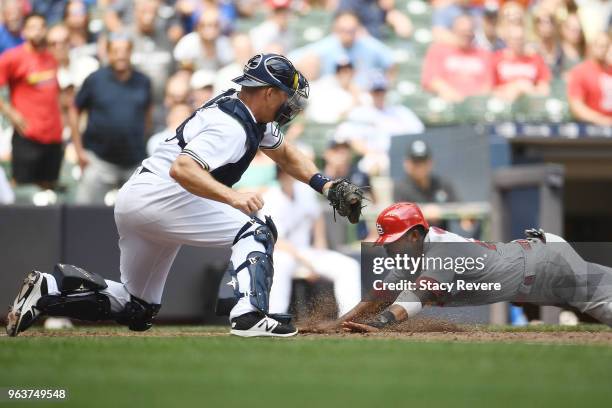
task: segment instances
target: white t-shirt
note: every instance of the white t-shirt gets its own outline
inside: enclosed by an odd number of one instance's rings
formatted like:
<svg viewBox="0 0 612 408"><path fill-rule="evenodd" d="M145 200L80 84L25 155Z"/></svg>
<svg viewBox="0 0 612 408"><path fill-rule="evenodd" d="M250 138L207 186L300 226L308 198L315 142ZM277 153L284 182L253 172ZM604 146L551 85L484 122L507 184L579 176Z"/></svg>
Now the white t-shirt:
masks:
<svg viewBox="0 0 612 408"><path fill-rule="evenodd" d="M173 54L176 61L183 62L188 62L194 64L196 70L205 69L216 70L230 63L234 60L233 49L230 41L226 36L221 36L216 39L215 46L215 50L216 54L214 58L207 57L202 46L201 40L197 32L192 32L181 38L175 47Z"/></svg>
<svg viewBox="0 0 612 408"><path fill-rule="evenodd" d="M317 193L309 186L300 182L295 181L293 186L294 192L293 200L283 192L280 187L270 187L263 195L264 207L260 213L271 216L278 230L278 238L287 240L297 248L304 248L311 247L312 233L315 221L321 216L321 208L317 198Z"/></svg>
<svg viewBox="0 0 612 408"><path fill-rule="evenodd" d="M348 114L354 103L353 94L342 87L334 75L328 75L313 82L311 86L311 94L305 114L308 119L320 123L334 124L341 120L344 115ZM361 94L358 102L365 103L369 102L369 94Z"/></svg>
<svg viewBox="0 0 612 408"><path fill-rule="evenodd" d="M159 176L170 179L169 172L171 166L175 159L181 154L187 155L196 161L206 170L211 171L228 163L234 163L240 160L246 152L247 145L246 133L241 123L215 106L199 109L194 116L186 125L183 130L183 135L186 146L182 151L176 138L171 136L158 145L152 156L143 161L143 166ZM283 135L276 136L272 132L272 125L268 124L260 146L261 149L276 149L282 144ZM248 111L252 114L247 106Z"/></svg>

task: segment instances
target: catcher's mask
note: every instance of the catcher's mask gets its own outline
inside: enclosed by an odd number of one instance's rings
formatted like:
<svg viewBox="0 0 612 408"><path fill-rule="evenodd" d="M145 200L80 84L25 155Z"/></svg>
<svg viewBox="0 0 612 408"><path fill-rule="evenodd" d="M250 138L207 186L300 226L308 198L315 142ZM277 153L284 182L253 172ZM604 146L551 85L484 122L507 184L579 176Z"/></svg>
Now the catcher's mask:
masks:
<svg viewBox="0 0 612 408"><path fill-rule="evenodd" d="M232 80L234 82L240 85L248 87L257 87L272 86L278 88L287 93L288 97L287 101L280 106L275 115L275 121L278 128L286 125L305 109L309 93L309 84L307 80L294 66L286 57L276 54L258 54L251 58L244 67L243 75Z"/></svg>

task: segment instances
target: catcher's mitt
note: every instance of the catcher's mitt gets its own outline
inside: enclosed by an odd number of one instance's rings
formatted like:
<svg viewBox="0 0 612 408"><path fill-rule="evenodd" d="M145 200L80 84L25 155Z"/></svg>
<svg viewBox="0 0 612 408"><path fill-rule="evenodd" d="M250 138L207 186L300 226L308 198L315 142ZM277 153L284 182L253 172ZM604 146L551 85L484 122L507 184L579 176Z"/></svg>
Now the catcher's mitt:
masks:
<svg viewBox="0 0 612 408"><path fill-rule="evenodd" d="M362 206L362 202L364 198L364 194L360 187L352 183L346 179L340 179L332 182L332 184L328 191L327 196L331 206L334 208L334 218L336 212L340 215L348 218L349 221L354 224L358 223L361 215Z"/></svg>

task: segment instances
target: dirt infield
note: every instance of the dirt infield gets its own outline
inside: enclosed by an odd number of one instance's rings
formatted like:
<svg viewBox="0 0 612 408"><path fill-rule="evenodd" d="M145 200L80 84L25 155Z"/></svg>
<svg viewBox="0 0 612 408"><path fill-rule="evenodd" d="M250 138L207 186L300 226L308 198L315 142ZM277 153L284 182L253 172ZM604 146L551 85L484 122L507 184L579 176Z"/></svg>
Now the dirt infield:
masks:
<svg viewBox="0 0 612 408"><path fill-rule="evenodd" d="M324 332L311 332L309 327L301 325L300 334L293 339L317 340L322 339L387 339L421 342L459 342L463 343L482 342L559 344L595 344L612 346L612 330L600 326L574 327L576 328L545 326L535 326L524 328L497 327L459 325L443 321L424 319L414 319L397 327L393 330L373 333L351 333L338 330L332 330ZM15 341L20 338L45 337L154 337L168 338L181 337L221 337L230 335L227 327L196 326L157 326L147 332L132 332L121 327L109 326L85 326L74 329L56 330L46 330L38 326L21 334Z"/></svg>

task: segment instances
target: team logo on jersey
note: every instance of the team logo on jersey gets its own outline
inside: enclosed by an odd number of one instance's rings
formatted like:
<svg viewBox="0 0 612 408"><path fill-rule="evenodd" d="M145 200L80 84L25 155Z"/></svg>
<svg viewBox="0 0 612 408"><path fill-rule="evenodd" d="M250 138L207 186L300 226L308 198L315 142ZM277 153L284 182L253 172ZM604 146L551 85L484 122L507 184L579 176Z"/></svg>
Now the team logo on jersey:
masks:
<svg viewBox="0 0 612 408"><path fill-rule="evenodd" d="M384 231L382 227L379 223L376 223L376 227L377 231L380 236L384 235Z"/></svg>

